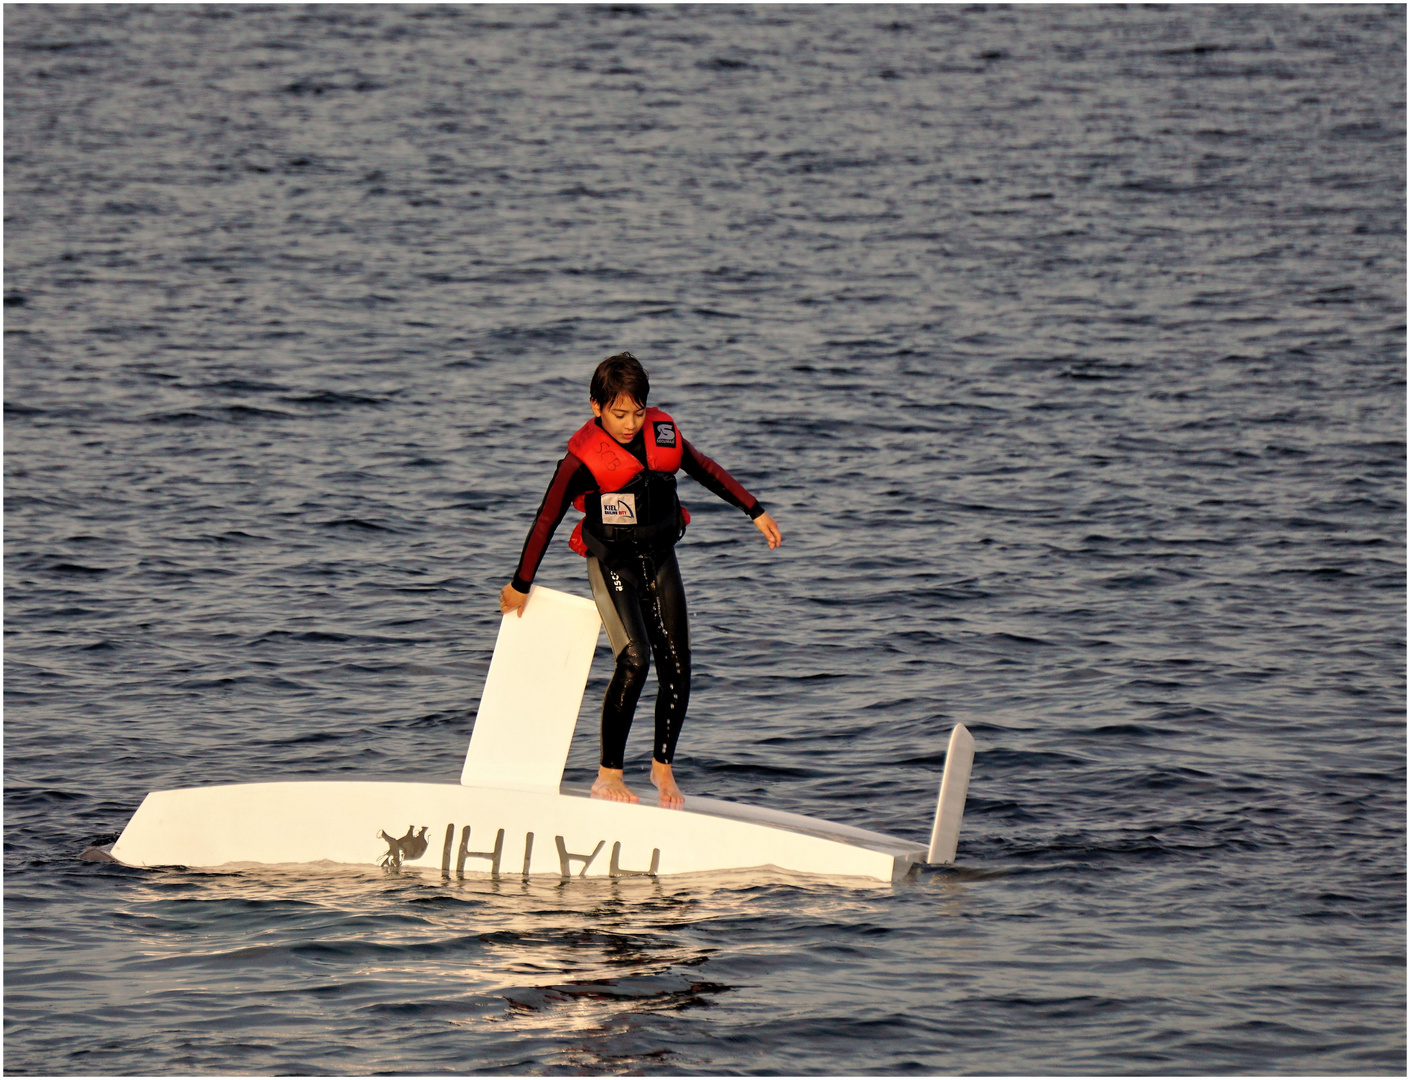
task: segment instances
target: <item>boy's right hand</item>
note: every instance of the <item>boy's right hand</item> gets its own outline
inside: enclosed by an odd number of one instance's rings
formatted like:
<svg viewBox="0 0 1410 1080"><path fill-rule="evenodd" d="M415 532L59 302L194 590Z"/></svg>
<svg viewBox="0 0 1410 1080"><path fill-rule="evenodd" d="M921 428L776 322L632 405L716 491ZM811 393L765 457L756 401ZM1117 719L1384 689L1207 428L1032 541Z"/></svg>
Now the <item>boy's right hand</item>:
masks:
<svg viewBox="0 0 1410 1080"><path fill-rule="evenodd" d="M502 590L500 596L501 614L507 614L515 610L521 618L528 598L528 594L517 590L511 583L506 585Z"/></svg>

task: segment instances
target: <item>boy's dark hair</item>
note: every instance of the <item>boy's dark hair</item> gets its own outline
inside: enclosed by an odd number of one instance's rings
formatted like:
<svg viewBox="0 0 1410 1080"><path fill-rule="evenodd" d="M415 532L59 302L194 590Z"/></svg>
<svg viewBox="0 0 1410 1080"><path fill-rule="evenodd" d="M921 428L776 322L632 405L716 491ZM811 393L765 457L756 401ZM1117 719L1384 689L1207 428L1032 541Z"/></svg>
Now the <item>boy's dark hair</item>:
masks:
<svg viewBox="0 0 1410 1080"><path fill-rule="evenodd" d="M645 407L650 389L649 378L639 362L631 353L625 351L609 357L601 362L596 369L590 384L590 398L604 408L612 404L620 394L625 394L639 406Z"/></svg>

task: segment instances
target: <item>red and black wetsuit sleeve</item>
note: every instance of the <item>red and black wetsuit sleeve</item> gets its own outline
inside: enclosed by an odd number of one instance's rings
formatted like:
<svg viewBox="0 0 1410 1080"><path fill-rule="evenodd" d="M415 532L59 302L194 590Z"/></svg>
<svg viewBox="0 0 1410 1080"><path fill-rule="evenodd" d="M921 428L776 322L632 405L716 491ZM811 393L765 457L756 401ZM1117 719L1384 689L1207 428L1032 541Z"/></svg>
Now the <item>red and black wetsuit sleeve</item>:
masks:
<svg viewBox="0 0 1410 1080"><path fill-rule="evenodd" d="M720 466L694 448L688 440L682 439L683 450L681 468L689 475L709 491L748 514L752 520L766 513L761 503Z"/></svg>
<svg viewBox="0 0 1410 1080"><path fill-rule="evenodd" d="M542 501L524 545L512 583L516 590L527 593L549 543L567 509L576 497L596 489L596 483L589 468L570 452L560 461Z"/></svg>

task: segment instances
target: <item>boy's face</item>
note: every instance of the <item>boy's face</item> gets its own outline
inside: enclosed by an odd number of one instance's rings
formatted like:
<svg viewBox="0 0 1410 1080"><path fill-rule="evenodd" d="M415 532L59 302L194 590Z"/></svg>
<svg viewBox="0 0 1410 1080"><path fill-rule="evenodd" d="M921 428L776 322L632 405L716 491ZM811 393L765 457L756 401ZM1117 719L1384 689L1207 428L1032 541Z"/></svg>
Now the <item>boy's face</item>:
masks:
<svg viewBox="0 0 1410 1080"><path fill-rule="evenodd" d="M644 423L645 407L637 403L625 394L619 394L615 401L604 407L595 401L591 402L594 416L599 418L605 431L620 443L627 444L638 432Z"/></svg>

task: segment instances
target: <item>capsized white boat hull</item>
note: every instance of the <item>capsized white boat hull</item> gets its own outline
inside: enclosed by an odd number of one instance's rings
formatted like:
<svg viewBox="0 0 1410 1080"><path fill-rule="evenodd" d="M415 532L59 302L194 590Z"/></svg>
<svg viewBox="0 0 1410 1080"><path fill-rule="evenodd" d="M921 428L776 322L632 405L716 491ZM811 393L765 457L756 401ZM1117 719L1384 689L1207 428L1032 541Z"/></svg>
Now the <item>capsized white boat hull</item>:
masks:
<svg viewBox="0 0 1410 1080"><path fill-rule="evenodd" d="M438 870L448 878L478 873L591 877L692 873L765 866L805 873L896 880L927 856L926 844L790 813L688 795L684 810L591 799L585 789L566 788L557 792L428 783L348 781L297 781L229 785L150 792L109 852L115 861L134 867L179 866L209 868L247 863L341 863Z"/></svg>
<svg viewBox="0 0 1410 1080"><path fill-rule="evenodd" d="M112 848L90 853L135 867L337 863L440 869L441 873L555 874L561 877L694 873L768 866L805 873L896 880L918 861L949 862L955 854L973 757L973 740L961 724L954 727L930 846L794 814L688 795L683 810L591 799L586 790L560 786L601 625L593 601L534 586L523 614L503 617L459 784L338 780L253 783L150 792Z"/></svg>

